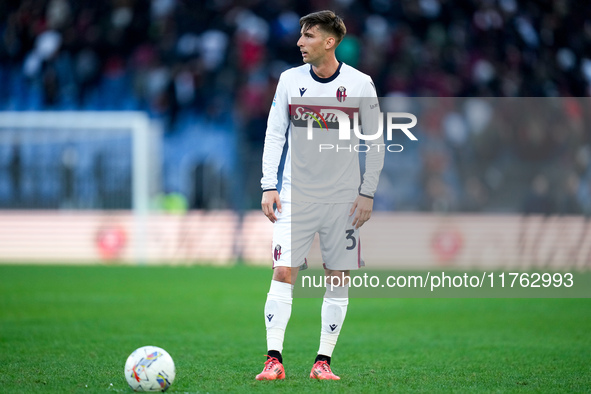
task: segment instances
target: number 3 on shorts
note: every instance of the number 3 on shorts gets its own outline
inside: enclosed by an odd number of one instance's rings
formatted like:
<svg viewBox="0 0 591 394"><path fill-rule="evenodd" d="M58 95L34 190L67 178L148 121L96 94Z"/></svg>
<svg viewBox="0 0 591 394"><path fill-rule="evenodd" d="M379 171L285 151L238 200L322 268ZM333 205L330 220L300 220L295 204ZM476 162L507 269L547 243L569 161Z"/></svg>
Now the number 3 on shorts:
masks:
<svg viewBox="0 0 591 394"><path fill-rule="evenodd" d="M346 247L346 250L351 250L355 249L356 245L357 245L357 241L354 235L355 230L351 229L347 230L345 230L346 235L346 239L350 241L352 243Z"/></svg>

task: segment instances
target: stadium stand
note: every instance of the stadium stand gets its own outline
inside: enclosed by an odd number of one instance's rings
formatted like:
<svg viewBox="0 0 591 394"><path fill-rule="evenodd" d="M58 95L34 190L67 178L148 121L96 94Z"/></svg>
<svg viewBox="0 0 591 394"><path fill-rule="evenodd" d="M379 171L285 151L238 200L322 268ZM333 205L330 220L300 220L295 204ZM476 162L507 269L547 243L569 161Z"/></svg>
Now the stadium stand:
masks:
<svg viewBox="0 0 591 394"><path fill-rule="evenodd" d="M591 3L579 1L404 1L304 1L184 2L169 0L135 0L106 2L59 0L1 1L0 6L0 110L143 110L165 124L163 176L164 190L185 194L192 208L257 208L260 197L258 181L265 123L279 72L301 62L295 44L299 33L298 16L328 5L344 17L350 31L339 49L338 57L372 76L380 96L475 97L583 97L591 94ZM520 212L536 176L545 174L554 203L549 213L591 213L591 135L574 127L538 135L512 131L501 137L493 133L457 133L457 113L422 131L426 143L406 151L405 161L385 165L382 200L376 200L376 209L389 210ZM0 177L0 207L56 207L68 192L62 166L65 147L51 143L44 149L32 143L23 145L21 151L0 150L0 173L13 175ZM79 159L72 170L78 199L96 207L125 208L125 196L117 202L101 202L100 188L112 188L129 178L129 160L113 157L105 161L103 145L79 146ZM574 103L569 111L570 120L588 125L588 113ZM208 196L202 185L219 176L222 180ZM102 171L109 171L111 183L96 186ZM29 202L25 196L38 186L41 198ZM23 195L15 195L14 184L18 183ZM571 186L560 187L567 177Z"/></svg>

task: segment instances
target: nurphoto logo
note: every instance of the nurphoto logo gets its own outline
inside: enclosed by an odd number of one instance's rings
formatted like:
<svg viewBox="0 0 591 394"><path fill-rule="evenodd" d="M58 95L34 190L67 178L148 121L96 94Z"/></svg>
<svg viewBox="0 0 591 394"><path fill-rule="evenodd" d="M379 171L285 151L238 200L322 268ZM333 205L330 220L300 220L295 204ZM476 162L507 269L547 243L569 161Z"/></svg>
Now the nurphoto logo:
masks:
<svg viewBox="0 0 591 394"><path fill-rule="evenodd" d="M292 113L292 121L297 125L303 126L303 122L306 122L307 132L307 140L314 140L314 133L325 133L332 129L338 129L338 141L351 141L351 129L355 137L366 142L361 144L319 143L319 152L329 151L366 152L373 149L395 153L403 152L403 146L399 144L381 143L372 143L372 141L381 140L384 134L384 115L386 119L386 130L385 134L386 142L391 142L395 131L402 131L408 139L415 141L419 139L409 130L418 124L416 116L407 112L389 112L385 113L379 112L375 113L376 119L372 122L364 121L372 126L363 130L369 134L362 134L359 119L359 112L352 108L335 108L315 106L296 106ZM399 122L404 119L411 122ZM314 124L320 126L315 129Z"/></svg>

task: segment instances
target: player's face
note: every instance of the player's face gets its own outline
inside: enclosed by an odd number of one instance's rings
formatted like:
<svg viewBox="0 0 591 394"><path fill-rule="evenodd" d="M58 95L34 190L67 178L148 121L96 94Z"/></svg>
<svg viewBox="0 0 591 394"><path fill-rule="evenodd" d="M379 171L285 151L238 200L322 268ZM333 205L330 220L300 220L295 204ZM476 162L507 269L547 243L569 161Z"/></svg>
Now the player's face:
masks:
<svg viewBox="0 0 591 394"><path fill-rule="evenodd" d="M304 28L302 28L300 37L297 44L301 51L304 62L314 65L319 64L327 53L327 37L316 25L304 31Z"/></svg>

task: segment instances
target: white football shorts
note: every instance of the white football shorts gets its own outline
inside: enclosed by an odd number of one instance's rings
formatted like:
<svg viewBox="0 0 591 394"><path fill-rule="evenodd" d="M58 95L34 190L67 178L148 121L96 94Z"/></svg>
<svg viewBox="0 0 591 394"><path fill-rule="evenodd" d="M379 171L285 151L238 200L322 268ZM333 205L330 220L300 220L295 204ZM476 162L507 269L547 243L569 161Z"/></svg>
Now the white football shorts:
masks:
<svg viewBox="0 0 591 394"><path fill-rule="evenodd" d="M282 203L282 213L275 211L278 220L274 225L272 246L273 268L278 266L307 268L306 259L314 239L315 234L319 233L320 246L324 268L334 270L354 270L364 266L361 251L361 244L359 234L359 229L355 229L352 224L355 214L348 216L352 203L325 204L317 203Z"/></svg>

